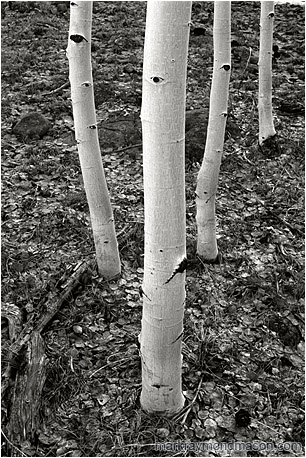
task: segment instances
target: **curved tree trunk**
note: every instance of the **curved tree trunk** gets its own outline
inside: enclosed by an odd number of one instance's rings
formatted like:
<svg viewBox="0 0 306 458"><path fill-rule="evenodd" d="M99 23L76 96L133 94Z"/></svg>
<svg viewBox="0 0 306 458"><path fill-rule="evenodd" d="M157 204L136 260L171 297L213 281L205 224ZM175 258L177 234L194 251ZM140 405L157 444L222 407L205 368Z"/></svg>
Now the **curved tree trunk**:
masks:
<svg viewBox="0 0 306 458"><path fill-rule="evenodd" d="M261 145L269 138L274 137L276 133L274 127L272 111L272 58L273 36L274 8L274 1L261 1L260 41L259 62L259 97L258 101L259 119L259 144Z"/></svg>
<svg viewBox="0 0 306 458"><path fill-rule="evenodd" d="M71 94L76 137L85 190L89 207L93 232L98 267L100 274L109 279L119 274L121 269L113 216L103 166L99 144L95 110L94 105L94 96L91 66L91 35L92 13L92 1L75 1L70 4L70 19L69 40L67 50L69 62L69 74L71 86Z"/></svg>
<svg viewBox="0 0 306 458"><path fill-rule="evenodd" d="M140 337L142 364L142 383L141 404L144 410L162 415L170 415L180 410L184 403L181 387L181 367L182 363L181 348L185 295L186 244L185 239L185 178L184 137L187 58L191 9L191 1L148 1L144 55L143 82L143 100L141 114L143 137L145 228L145 255L143 289L143 309L142 328Z"/></svg>
<svg viewBox="0 0 306 458"><path fill-rule="evenodd" d="M218 184L219 173L223 151L225 130L227 115L229 86L231 63L230 32L231 34L230 21L231 6L230 1L216 1L214 4L214 28L213 32L214 46L214 65L210 99L209 119L208 123L206 143L203 162L198 175L196 191L196 200L197 212L196 216L198 236L197 243L197 252L204 260L213 261L217 258L218 252L216 234L215 200Z"/></svg>

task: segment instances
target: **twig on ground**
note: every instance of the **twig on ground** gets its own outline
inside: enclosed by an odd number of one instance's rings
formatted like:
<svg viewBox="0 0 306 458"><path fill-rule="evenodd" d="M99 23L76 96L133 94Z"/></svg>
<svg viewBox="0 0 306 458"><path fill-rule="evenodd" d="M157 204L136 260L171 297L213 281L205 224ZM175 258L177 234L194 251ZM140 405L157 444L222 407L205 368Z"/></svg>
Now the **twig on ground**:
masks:
<svg viewBox="0 0 306 458"><path fill-rule="evenodd" d="M68 88L70 86L70 82L68 81L66 82L61 86L56 89L53 90L49 92L42 93L41 95L44 96L54 94L61 91L62 90Z"/></svg>
<svg viewBox="0 0 306 458"><path fill-rule="evenodd" d="M203 377L201 377L196 393L190 404L189 404L184 408L177 414L173 417L171 418L176 421L180 419L182 417L181 425L182 424L184 424L191 410L191 409L195 402L197 398L202 385Z"/></svg>
<svg viewBox="0 0 306 458"><path fill-rule="evenodd" d="M1 428L1 433L6 441L16 450L20 453L20 456L22 456L26 457L27 455L23 453L20 449L11 442L5 434Z"/></svg>
<svg viewBox="0 0 306 458"><path fill-rule="evenodd" d="M141 146L142 146L142 142L137 144L132 145L122 148L119 149L114 151L101 151L102 154L116 153L120 153L127 150Z"/></svg>

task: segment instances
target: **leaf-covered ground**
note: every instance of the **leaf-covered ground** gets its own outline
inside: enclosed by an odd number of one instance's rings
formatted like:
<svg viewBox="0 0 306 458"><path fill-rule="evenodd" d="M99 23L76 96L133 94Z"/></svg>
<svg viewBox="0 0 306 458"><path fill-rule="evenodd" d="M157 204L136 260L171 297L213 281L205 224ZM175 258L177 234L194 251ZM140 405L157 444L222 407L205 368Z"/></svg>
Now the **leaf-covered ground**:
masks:
<svg viewBox="0 0 306 458"><path fill-rule="evenodd" d="M195 254L196 227L194 193L199 164L190 157L186 166L187 244L189 262L183 348L183 386L186 402L184 412L172 419L151 417L140 410L141 370L138 343L141 321L141 299L139 293L143 272L143 201L141 147L122 149L139 143L139 135L119 135L118 145L106 144L102 134L108 130L123 129L124 119L137 119L140 112L143 44L145 27L145 2L94 2L92 57L96 107L106 176L114 212L122 262L122 277L115 281L103 281L92 266L43 332L47 364L47 376L41 399L39 429L26 441L12 442L10 419L14 379L3 399L3 456L305 456L302 449L291 450L287 442L304 443L303 325L304 321L304 170L304 10L300 5L276 5L274 40L281 54L273 63L274 110L277 139L270 147L258 148L257 86L258 80L256 60L259 42L260 2L232 2L233 66L230 88L231 115L241 134L226 141L217 201L218 241L223 261L216 265L204 265ZM7 308L18 306L23 324L39 313L50 294L61 299L60 287L80 261L93 259L94 251L88 211L72 129L73 125L66 53L69 22L69 5L64 2L1 2L2 21L2 305ZM212 71L212 2L194 2L188 66L187 109L207 109ZM51 121L53 127L43 139L16 138L11 127L28 111L38 111ZM241 442L260 444L258 451L195 450L195 442L208 444ZM5 315L2 323L3 369L12 333ZM177 443L173 449L156 450L155 443ZM273 443L274 450L261 449L263 443ZM24 370L19 359L15 372Z"/></svg>

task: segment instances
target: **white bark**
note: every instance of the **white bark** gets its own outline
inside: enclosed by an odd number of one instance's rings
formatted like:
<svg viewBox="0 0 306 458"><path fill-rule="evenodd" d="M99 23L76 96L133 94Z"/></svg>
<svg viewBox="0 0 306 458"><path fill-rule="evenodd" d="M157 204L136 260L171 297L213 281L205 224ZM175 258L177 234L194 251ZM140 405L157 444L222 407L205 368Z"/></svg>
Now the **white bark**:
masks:
<svg viewBox="0 0 306 458"><path fill-rule="evenodd" d="M218 181L224 143L224 138L227 115L229 86L231 62L230 33L231 33L230 24L231 6L230 1L215 1L214 8L214 27L213 31L214 49L214 62L213 75L210 98L209 118L204 156L197 180L196 195L196 202L197 212L196 216L198 236L197 243L197 252L204 260L211 261L216 260L218 253L216 234L215 199L218 185Z"/></svg>
<svg viewBox="0 0 306 458"><path fill-rule="evenodd" d="M73 1L70 10L70 24L67 54L69 61L69 75L71 86L71 93L76 139L86 195L89 207L93 232L98 268L102 276L109 279L119 274L121 269L113 217L102 161L98 138L98 134L94 104L94 97L91 64L91 36L92 14L92 1Z"/></svg>
<svg viewBox="0 0 306 458"><path fill-rule="evenodd" d="M274 11L274 1L261 1L260 39L259 64L259 97L258 101L259 119L259 144L261 145L269 138L273 137L276 133L274 128L272 110L272 57L273 35Z"/></svg>
<svg viewBox="0 0 306 458"><path fill-rule="evenodd" d="M148 0L144 54L143 83L143 99L141 115L143 135L144 185L145 222L145 255L143 289L143 309L142 328L140 337L142 364L142 383L141 404L144 410L162 415L170 415L180 410L184 403L181 387L181 346L185 297L185 272L173 274L186 256L185 227L185 171L184 142L187 57L191 8L191 1L158 1Z"/></svg>

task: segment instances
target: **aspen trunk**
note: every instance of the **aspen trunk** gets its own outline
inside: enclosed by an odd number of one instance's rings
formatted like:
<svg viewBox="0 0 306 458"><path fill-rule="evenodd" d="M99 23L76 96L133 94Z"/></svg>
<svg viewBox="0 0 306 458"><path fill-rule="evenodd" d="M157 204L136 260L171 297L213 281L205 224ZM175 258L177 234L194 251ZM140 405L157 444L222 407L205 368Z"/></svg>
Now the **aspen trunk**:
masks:
<svg viewBox="0 0 306 458"><path fill-rule="evenodd" d="M142 382L141 405L145 411L162 415L171 415L183 408L184 400L181 387L181 367L182 363L181 348L185 295L186 246L185 237L185 170L184 141L187 58L191 9L191 1L154 1L148 0L147 11L143 76L143 98L141 114L143 137L145 228L145 254L143 288L143 306L142 329L139 338L141 346L142 368Z"/></svg>
<svg viewBox="0 0 306 458"><path fill-rule="evenodd" d="M274 127L272 111L272 57L273 35L274 9L274 1L261 1L260 39L259 64L259 97L258 101L259 119L259 144L261 145L269 138L273 137L276 133Z"/></svg>
<svg viewBox="0 0 306 458"><path fill-rule="evenodd" d="M99 144L95 110L93 84L91 66L91 36L92 14L92 1L75 1L70 3L70 24L67 54L69 61L69 75L71 86L71 94L76 138L84 185L90 212L98 267L100 274L107 279L114 277L119 274L121 269L113 216L103 166Z"/></svg>
<svg viewBox="0 0 306 458"><path fill-rule="evenodd" d="M214 27L213 31L214 51L214 62L213 75L210 98L209 118L205 150L202 165L198 174L196 192L196 202L197 212L196 216L198 236L197 243L197 252L204 260L213 261L217 258L218 252L216 234L215 199L217 188L224 143L224 138L227 115L228 97L231 63L230 33L230 1L215 1L214 6Z"/></svg>

